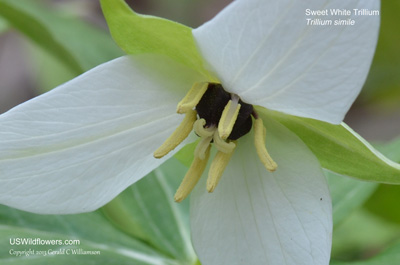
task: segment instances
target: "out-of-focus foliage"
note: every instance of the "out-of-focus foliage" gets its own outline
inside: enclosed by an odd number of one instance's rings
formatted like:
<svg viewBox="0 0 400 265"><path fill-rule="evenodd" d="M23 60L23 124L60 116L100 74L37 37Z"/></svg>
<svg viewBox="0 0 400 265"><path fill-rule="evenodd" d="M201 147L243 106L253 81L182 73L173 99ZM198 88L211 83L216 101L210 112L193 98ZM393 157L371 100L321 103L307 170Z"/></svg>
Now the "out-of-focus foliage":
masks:
<svg viewBox="0 0 400 265"><path fill-rule="evenodd" d="M8 23L3 19L0 17L0 34L7 30L9 27Z"/></svg>
<svg viewBox="0 0 400 265"><path fill-rule="evenodd" d="M383 108L398 108L400 99L400 76L399 72L400 66L400 33L399 28L400 22L400 18L399 14L400 10L400 1L381 1L381 28L377 48L370 73L359 100L367 103L368 104L377 104L378 107Z"/></svg>
<svg viewBox="0 0 400 265"><path fill-rule="evenodd" d="M110 203L103 207L103 211L110 220L123 231L130 235L140 239L168 256L180 261L184 264L191 264L196 260L196 256L191 246L188 215L189 211L189 201L187 200L178 204L173 201L174 194L180 183L181 178L185 175L187 168L175 159L170 159L158 169L155 170L137 183L128 188Z"/></svg>
<svg viewBox="0 0 400 265"><path fill-rule="evenodd" d="M381 220L378 217L371 215L364 211L359 211L348 220L346 222L341 229L335 230L333 241L334 246L333 253L333 257L348 258L356 258L360 261L346 262L341 262L334 259L331 261L331 265L395 265L400 264L400 243L399 239L400 233L400 227L392 225ZM363 256L354 257L354 253L359 254ZM388 247L388 242L395 242L389 246Z"/></svg>
<svg viewBox="0 0 400 265"><path fill-rule="evenodd" d="M390 159L396 162L399 162L400 164L400 138L398 138L387 144L378 146L378 150L379 150L384 154ZM400 73L400 68L399 71Z"/></svg>
<svg viewBox="0 0 400 265"><path fill-rule="evenodd" d="M375 183L361 181L344 176L339 175L331 172L325 171L325 175L327 176L329 187L331 193L332 199L333 221L334 227L337 227L344 220L354 211L361 207L377 188L379 184Z"/></svg>
<svg viewBox="0 0 400 265"><path fill-rule="evenodd" d="M344 263L339 262L337 263L332 263L332 265L395 265L400 264L400 241L397 242L397 243L388 248L383 252L376 256L368 260L359 262L349 263L344 262Z"/></svg>
<svg viewBox="0 0 400 265"><path fill-rule="evenodd" d="M381 184L375 193L370 198L366 204L367 209L376 215L386 219L388 221L396 223L400 225L400 206L399 208L400 200L400 186L396 185L387 185Z"/></svg>
<svg viewBox="0 0 400 265"><path fill-rule="evenodd" d="M186 145L173 156L180 161L183 164L189 168L194 158L194 153L197 145L200 140L199 138L198 140L192 143Z"/></svg>
<svg viewBox="0 0 400 265"><path fill-rule="evenodd" d="M47 92L63 83L68 81L72 79L77 76L76 72L75 72L69 67L51 54L41 48L37 45L30 42L25 42L25 47L27 47L28 53L28 62L31 67L32 74L31 76L37 85L36 90L37 94L41 94Z"/></svg>
<svg viewBox="0 0 400 265"><path fill-rule="evenodd" d="M352 264L359 265L373 265L400 264L400 255L395 255L396 251L399 251L400 243L391 244L400 239L400 211L398 205L400 198L400 185L391 185L379 184L377 189L372 194L365 203L363 208L355 211L346 218L339 226L335 226L333 240L333 251L332 253L334 258L354 259L363 259L374 254L391 245L390 250L382 252L377 256L364 262L347 263L333 262L332 265L348 265ZM379 145L378 149L385 155L396 162L400 162L400 138L386 145ZM344 196L343 201L340 198L337 203L352 204L357 202L348 202ZM332 190L334 210L335 208L335 192ZM364 183L360 185L370 185L373 183ZM371 190L366 192L371 195ZM339 217L334 216L334 220Z"/></svg>
<svg viewBox="0 0 400 265"><path fill-rule="evenodd" d="M125 234L112 225L104 216L100 211L90 213L75 215L36 215L3 206L0 206L0 263L3 265L10 265L14 264L23 265L42 265L47 264L52 265L91 264L106 265L111 264L128 265L132 264L149 265L160 264L170 265L175 264L169 258L159 253L144 243ZM49 240L61 240L61 244L11 244L15 238ZM70 251L70 255L65 254L49 255L49 250L54 251L59 251L63 249L78 251L80 249L87 251L100 251L100 255L74 255ZM35 254L27 256L23 255L18 257L9 253L11 249L14 251L34 250ZM63 240L74 240L77 239L81 242L75 245L66 245ZM42 255L35 251L45 251Z"/></svg>
<svg viewBox="0 0 400 265"><path fill-rule="evenodd" d="M0 0L0 16L7 20L11 26L17 29L29 38L69 67L75 74L79 74L97 65L121 55L121 51L106 33L75 18L46 8L37 1L27 0Z"/></svg>
<svg viewBox="0 0 400 265"><path fill-rule="evenodd" d="M366 205L367 209L373 213L381 217L386 219L388 221L396 223L400 225L400 210L399 206L400 200L400 185L389 185L381 184L378 189L368 201ZM380 149L385 155L393 160L393 161L400 162L400 138L387 145L382 146Z"/></svg>

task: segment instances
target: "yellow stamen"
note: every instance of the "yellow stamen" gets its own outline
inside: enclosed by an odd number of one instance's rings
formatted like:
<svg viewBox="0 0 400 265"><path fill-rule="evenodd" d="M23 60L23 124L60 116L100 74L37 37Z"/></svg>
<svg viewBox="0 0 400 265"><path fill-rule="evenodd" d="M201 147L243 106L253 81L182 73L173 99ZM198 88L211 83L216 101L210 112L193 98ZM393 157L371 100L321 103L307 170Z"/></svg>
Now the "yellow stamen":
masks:
<svg viewBox="0 0 400 265"><path fill-rule="evenodd" d="M261 118L256 118L254 124L254 129L255 145L257 153L261 161L268 171L272 172L276 170L277 169L277 165L273 160L269 154L266 148L265 143L265 136L266 130L264 126Z"/></svg>
<svg viewBox="0 0 400 265"><path fill-rule="evenodd" d="M205 159L200 159L200 158L195 156L195 157L188 171L185 176L176 193L174 197L174 198L176 202L180 202L186 198L188 196L195 186L200 178L207 164L210 153L210 145L209 145L206 151Z"/></svg>
<svg viewBox="0 0 400 265"><path fill-rule="evenodd" d="M205 119L198 119L194 124L193 128L196 134L200 137L209 137L213 135L215 130L215 128L204 128L204 126L206 123Z"/></svg>
<svg viewBox="0 0 400 265"><path fill-rule="evenodd" d="M178 103L177 108L177 113L185 113L188 111L193 109L199 102L206 91L208 87L208 83L206 82L196 82L182 100Z"/></svg>
<svg viewBox="0 0 400 265"><path fill-rule="evenodd" d="M218 132L216 131L214 134L213 138L215 146L219 151L227 154L232 152L235 147L236 146L234 142L229 142L229 143L221 139Z"/></svg>
<svg viewBox="0 0 400 265"><path fill-rule="evenodd" d="M225 107L223 111L219 122L218 127L219 136L224 140L228 138L232 131L234 125L237 119L241 105L239 104L238 103L238 98L237 100L233 99L235 100L229 100L228 104Z"/></svg>
<svg viewBox="0 0 400 265"><path fill-rule="evenodd" d="M179 126L171 135L154 153L154 157L156 158L160 158L164 156L177 147L189 134L192 130L193 129L193 125L197 118L197 112L194 110L189 110L186 114L184 119Z"/></svg>
<svg viewBox="0 0 400 265"><path fill-rule="evenodd" d="M218 151L211 164L210 169L208 175L207 184L207 188L208 192L213 192L216 187L218 184L224 171L230 160L233 154L233 149L231 153L226 153Z"/></svg>

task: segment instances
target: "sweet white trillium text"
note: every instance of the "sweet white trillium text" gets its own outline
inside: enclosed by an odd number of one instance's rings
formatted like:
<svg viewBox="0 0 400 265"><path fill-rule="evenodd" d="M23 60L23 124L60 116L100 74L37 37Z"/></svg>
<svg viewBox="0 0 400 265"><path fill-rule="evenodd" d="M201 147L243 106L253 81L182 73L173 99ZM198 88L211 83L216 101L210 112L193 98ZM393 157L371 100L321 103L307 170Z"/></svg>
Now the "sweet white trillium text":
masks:
<svg viewBox="0 0 400 265"><path fill-rule="evenodd" d="M306 20L307 25L318 26L328 26L332 25L337 26L344 26L355 25L357 21L356 21L358 16L380 16L380 10L371 10L363 8L364 9L335 9L331 9L315 10L307 9L305 10ZM329 17L331 19L325 19ZM319 18L323 17L324 19Z"/></svg>
<svg viewBox="0 0 400 265"><path fill-rule="evenodd" d="M347 9L362 9L379 10L379 0L313 0L309 1L291 0L236 0L211 20L192 32L210 75L205 76L166 57L154 54L121 57L97 67L47 93L20 105L0 116L0 202L12 207L37 213L76 213L92 211L104 205L126 188L156 168L184 145L180 145L163 158L155 159L153 154L181 123L183 116L176 114L176 106L194 84L201 82L218 82L228 92L254 107L266 129L265 145L278 168L273 172L268 171L260 160L254 142L254 129L236 141L236 147L215 190L211 194L206 190L207 169L191 195L191 228L193 245L203 265L213 264L328 265L330 258L332 223L332 212L329 191L320 164L314 155L296 135L261 110L268 109L292 115L311 118L339 125L366 79L376 44L379 25L379 16L360 16L354 26L324 28L307 26L304 22L304 10Z"/></svg>

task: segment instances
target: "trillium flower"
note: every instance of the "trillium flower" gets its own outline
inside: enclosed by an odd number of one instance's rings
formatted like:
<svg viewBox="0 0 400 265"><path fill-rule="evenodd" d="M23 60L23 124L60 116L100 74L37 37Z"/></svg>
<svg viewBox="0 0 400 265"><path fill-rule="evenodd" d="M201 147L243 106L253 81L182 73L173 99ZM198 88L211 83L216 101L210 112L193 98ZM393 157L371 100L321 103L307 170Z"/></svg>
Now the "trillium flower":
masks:
<svg viewBox="0 0 400 265"><path fill-rule="evenodd" d="M95 210L108 202L127 187L149 173L190 141L197 141L193 162L175 196L175 200L181 201L191 193L191 231L194 246L202 264L329 264L332 227L332 212L329 191L319 161L297 135L269 115L272 111L339 124L360 90L366 78L377 40L379 17L357 17L355 26L306 26L305 12L307 8L318 10L333 8L348 9L358 8L379 9L379 0L354 1L290 1L236 0L213 19L193 31L193 36L208 71L202 74L164 55L148 54L122 57L99 66L49 92L16 107L0 116L0 202L12 207L37 213L77 213Z"/></svg>

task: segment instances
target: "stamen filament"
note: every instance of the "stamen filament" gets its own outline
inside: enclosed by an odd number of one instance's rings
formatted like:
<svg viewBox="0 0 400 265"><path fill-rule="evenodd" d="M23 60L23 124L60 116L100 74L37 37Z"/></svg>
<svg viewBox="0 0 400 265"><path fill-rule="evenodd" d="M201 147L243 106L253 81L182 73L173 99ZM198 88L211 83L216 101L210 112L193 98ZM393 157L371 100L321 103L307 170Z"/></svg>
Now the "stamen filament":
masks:
<svg viewBox="0 0 400 265"><path fill-rule="evenodd" d="M194 152L194 156L199 158L202 160L204 160L206 156L206 151L209 149L207 149L210 145L212 138L212 136L208 137L202 137L200 142L198 143Z"/></svg>
<svg viewBox="0 0 400 265"><path fill-rule="evenodd" d="M276 170L277 169L277 165L273 160L269 154L266 148L265 143L265 138L266 130L264 126L261 118L256 118L254 124L254 129L255 145L257 153L261 161L268 171L272 172Z"/></svg>
<svg viewBox="0 0 400 265"><path fill-rule="evenodd" d="M187 138L187 137L193 129L193 125L197 118L197 112L194 110L190 110L188 111L187 111L184 119L178 127L170 136L153 154L155 158L161 158L177 147L183 140Z"/></svg>
<svg viewBox="0 0 400 265"><path fill-rule="evenodd" d="M232 99L234 100L229 100L223 111L219 122L218 127L219 136L224 140L228 138L232 131L234 125L237 119L241 105L239 104L238 103L238 99Z"/></svg>
<svg viewBox="0 0 400 265"><path fill-rule="evenodd" d="M214 190L217 186L225 169L229 162L233 154L233 151L229 153L226 153L218 151L211 164L207 180L207 188L208 192L213 192Z"/></svg>
<svg viewBox="0 0 400 265"><path fill-rule="evenodd" d="M219 151L227 154L232 152L236 146L234 142L229 142L229 143L221 139L218 132L216 131L214 134L213 138L215 146L218 150Z"/></svg>
<svg viewBox="0 0 400 265"><path fill-rule="evenodd" d="M205 169L209 158L210 152L210 144L206 150L205 159L200 159L200 158L195 156L195 157L189 169L179 187L174 197L174 198L176 202L180 202L186 198L190 193L193 189L197 183Z"/></svg>
<svg viewBox="0 0 400 265"><path fill-rule="evenodd" d="M196 134L201 137L209 137L213 135L215 130L215 128L204 128L204 126L206 123L205 119L200 119L195 122L193 127Z"/></svg>
<svg viewBox="0 0 400 265"><path fill-rule="evenodd" d="M208 86L208 82L196 82L182 100L178 103L177 108L177 113L181 114L193 109L199 102L204 94L207 90Z"/></svg>

